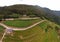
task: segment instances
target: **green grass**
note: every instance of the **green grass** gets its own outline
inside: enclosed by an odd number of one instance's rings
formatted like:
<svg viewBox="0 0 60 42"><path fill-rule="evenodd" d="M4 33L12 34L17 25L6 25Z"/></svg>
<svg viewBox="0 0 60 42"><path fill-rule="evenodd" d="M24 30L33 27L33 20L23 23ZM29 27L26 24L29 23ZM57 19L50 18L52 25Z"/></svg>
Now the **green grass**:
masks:
<svg viewBox="0 0 60 42"><path fill-rule="evenodd" d="M43 29L47 28L48 23L46 21L44 22L39 24L39 26Z"/></svg>
<svg viewBox="0 0 60 42"><path fill-rule="evenodd" d="M24 28L22 27L25 27L29 26L39 21L41 20L35 19L33 20L16 20L8 21L4 21L3 23L9 26L21 28L20 27Z"/></svg>
<svg viewBox="0 0 60 42"><path fill-rule="evenodd" d="M55 31L55 28L53 28L53 29L49 28L47 32L45 32L45 30L47 27L48 26L48 23L45 23L45 22L42 23L30 29L24 31L13 31L13 36L10 35L6 35L6 38L4 39L4 42L59 42L58 38L57 38L57 32ZM31 36L32 34L36 34L33 36L32 37L28 37L28 36ZM24 39L21 39L21 37L20 36L22 36ZM42 28L45 28L45 29L42 29ZM46 28L45 25L46 25ZM44 25L42 26L42 25ZM27 38L26 37L27 37Z"/></svg>
<svg viewBox="0 0 60 42"><path fill-rule="evenodd" d="M1 26L0 27L0 40L2 36L4 32L4 30L5 28Z"/></svg>
<svg viewBox="0 0 60 42"><path fill-rule="evenodd" d="M26 37L31 35L34 34L38 35L39 32L40 34L40 30L42 30L36 27L33 28L25 31L15 31L13 32L14 36L10 36L10 35L5 37L7 37L5 40L5 42L13 42L11 41L16 42L22 42L28 39L28 40L32 38L22 39L18 36L21 36ZM31 37L34 39L35 36ZM35 32L35 30L36 30L36 31Z"/></svg>

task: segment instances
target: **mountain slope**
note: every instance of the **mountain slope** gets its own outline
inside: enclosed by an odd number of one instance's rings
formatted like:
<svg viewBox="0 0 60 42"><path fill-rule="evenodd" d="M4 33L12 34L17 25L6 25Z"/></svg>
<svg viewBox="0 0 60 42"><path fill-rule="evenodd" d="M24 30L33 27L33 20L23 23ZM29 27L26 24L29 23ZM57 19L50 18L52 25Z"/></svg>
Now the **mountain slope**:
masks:
<svg viewBox="0 0 60 42"><path fill-rule="evenodd" d="M31 22L29 22L29 19L27 23L25 23L26 20L25 21L24 20L21 20L21 22L18 20L18 18L21 18L24 17L25 18L25 17L28 17L31 18L32 17L33 18L33 17L39 17L39 21L41 19L41 22L42 20L47 20L29 29L21 31L20 30L19 31L14 31L13 29L12 32L9 34L9 33L6 33L6 35L4 36L4 38L3 38L3 42L60 42L60 25L57 25L60 24L60 18L58 16L55 15L53 11L47 8L43 8L39 6L33 6L33 5L12 5L12 6L5 6L5 7L0 7L0 20L2 20L2 22L5 22L3 20L7 19L7 18L14 18L16 20L17 19L18 21L16 21L14 22L13 20L9 22L6 22L9 25L9 23L10 23L10 26L13 25L13 23L14 23L15 26L18 26L18 25L24 27L22 25L24 25L24 26ZM6 20L7 21L7 20ZM31 21L31 20L30 20ZM13 21L13 22L12 21ZM34 22L34 21L33 21ZM10 23L11 22L11 23ZM22 23L21 22L22 22ZM24 23L23 23L24 22ZM20 24L21 23L21 24ZM24 29L24 28L23 29ZM1 38L1 37L0 38Z"/></svg>
<svg viewBox="0 0 60 42"><path fill-rule="evenodd" d="M45 18L58 24L60 24L60 17L57 16L54 11L47 8L43 8L39 6L27 5L23 5L25 4L21 5L23 4L19 4L10 6L0 7L0 21L1 19L10 18L14 18L23 17L21 16L26 15L30 17L39 17L43 19Z"/></svg>
<svg viewBox="0 0 60 42"><path fill-rule="evenodd" d="M60 11L54 11L55 15L59 16L60 18Z"/></svg>

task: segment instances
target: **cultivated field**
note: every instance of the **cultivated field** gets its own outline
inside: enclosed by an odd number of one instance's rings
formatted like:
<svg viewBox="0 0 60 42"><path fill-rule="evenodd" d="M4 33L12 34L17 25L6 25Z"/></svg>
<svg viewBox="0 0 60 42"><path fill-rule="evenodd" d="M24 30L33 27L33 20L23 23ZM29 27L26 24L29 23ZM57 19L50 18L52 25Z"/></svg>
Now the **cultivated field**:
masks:
<svg viewBox="0 0 60 42"><path fill-rule="evenodd" d="M2 22L7 25L12 27L16 27L20 28L23 27L21 28L27 27L34 24L35 23L41 20L37 19L31 19L29 20L16 20L6 21Z"/></svg>

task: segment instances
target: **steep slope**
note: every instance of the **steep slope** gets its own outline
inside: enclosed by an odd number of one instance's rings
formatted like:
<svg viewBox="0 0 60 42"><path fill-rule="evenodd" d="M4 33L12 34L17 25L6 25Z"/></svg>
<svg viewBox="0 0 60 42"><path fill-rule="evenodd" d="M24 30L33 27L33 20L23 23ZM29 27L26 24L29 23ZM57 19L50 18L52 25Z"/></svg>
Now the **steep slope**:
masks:
<svg viewBox="0 0 60 42"><path fill-rule="evenodd" d="M55 15L59 16L60 18L60 11L54 11Z"/></svg>
<svg viewBox="0 0 60 42"><path fill-rule="evenodd" d="M58 24L60 24L60 17L57 16L54 11L47 8L45 8L43 9L45 13L44 17L49 20Z"/></svg>

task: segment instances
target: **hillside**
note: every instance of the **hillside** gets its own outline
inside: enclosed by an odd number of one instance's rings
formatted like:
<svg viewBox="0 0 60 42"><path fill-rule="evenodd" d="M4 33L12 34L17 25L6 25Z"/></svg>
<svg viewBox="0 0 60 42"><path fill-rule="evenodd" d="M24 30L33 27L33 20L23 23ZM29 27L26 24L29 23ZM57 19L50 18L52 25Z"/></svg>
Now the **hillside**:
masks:
<svg viewBox="0 0 60 42"><path fill-rule="evenodd" d="M30 17L39 17L43 19L44 18L48 19L48 20L58 23L56 24L60 24L60 19L59 21L60 18L57 16L53 14L55 13L51 10L47 8L43 8L39 6L27 5L22 4L24 5L20 4L22 5L20 5L19 4L10 6L0 7L0 21L1 19L10 18L18 18L24 16L22 15L26 15Z"/></svg>
<svg viewBox="0 0 60 42"><path fill-rule="evenodd" d="M23 30L24 28L21 29L21 28L17 28L18 30L14 30L14 29L16 29L15 27L13 27L13 31L12 32L10 31L10 34L9 31L6 29L7 31L4 37L3 40L2 40L3 42L60 42L60 35L59 34L60 34L59 30L60 31L60 29L59 26L56 24L47 20L46 21L43 21L43 20L40 21L41 23L37 24L37 25L28 29ZM42 23L41 21L43 21ZM17 24L15 24L16 26ZM12 28L10 25L11 28ZM52 26L52 25L54 25ZM5 27L6 28L6 26ZM10 20L11 21L11 20ZM15 21L14 21L15 22ZM0 24L1 25L1 24ZM6 25L7 25L7 24ZM23 25L24 25L24 24ZM21 26L21 25L20 26ZM4 27L4 26L3 26Z"/></svg>
<svg viewBox="0 0 60 42"><path fill-rule="evenodd" d="M60 17L58 17L57 14L56 16L54 11L47 8L45 8L35 5L37 6L30 5L18 4L16 5L8 6L0 7L0 32L1 30L0 35L1 33L0 38L0 42L60 42Z"/></svg>
<svg viewBox="0 0 60 42"><path fill-rule="evenodd" d="M60 11L54 11L56 13L54 14L60 17Z"/></svg>

